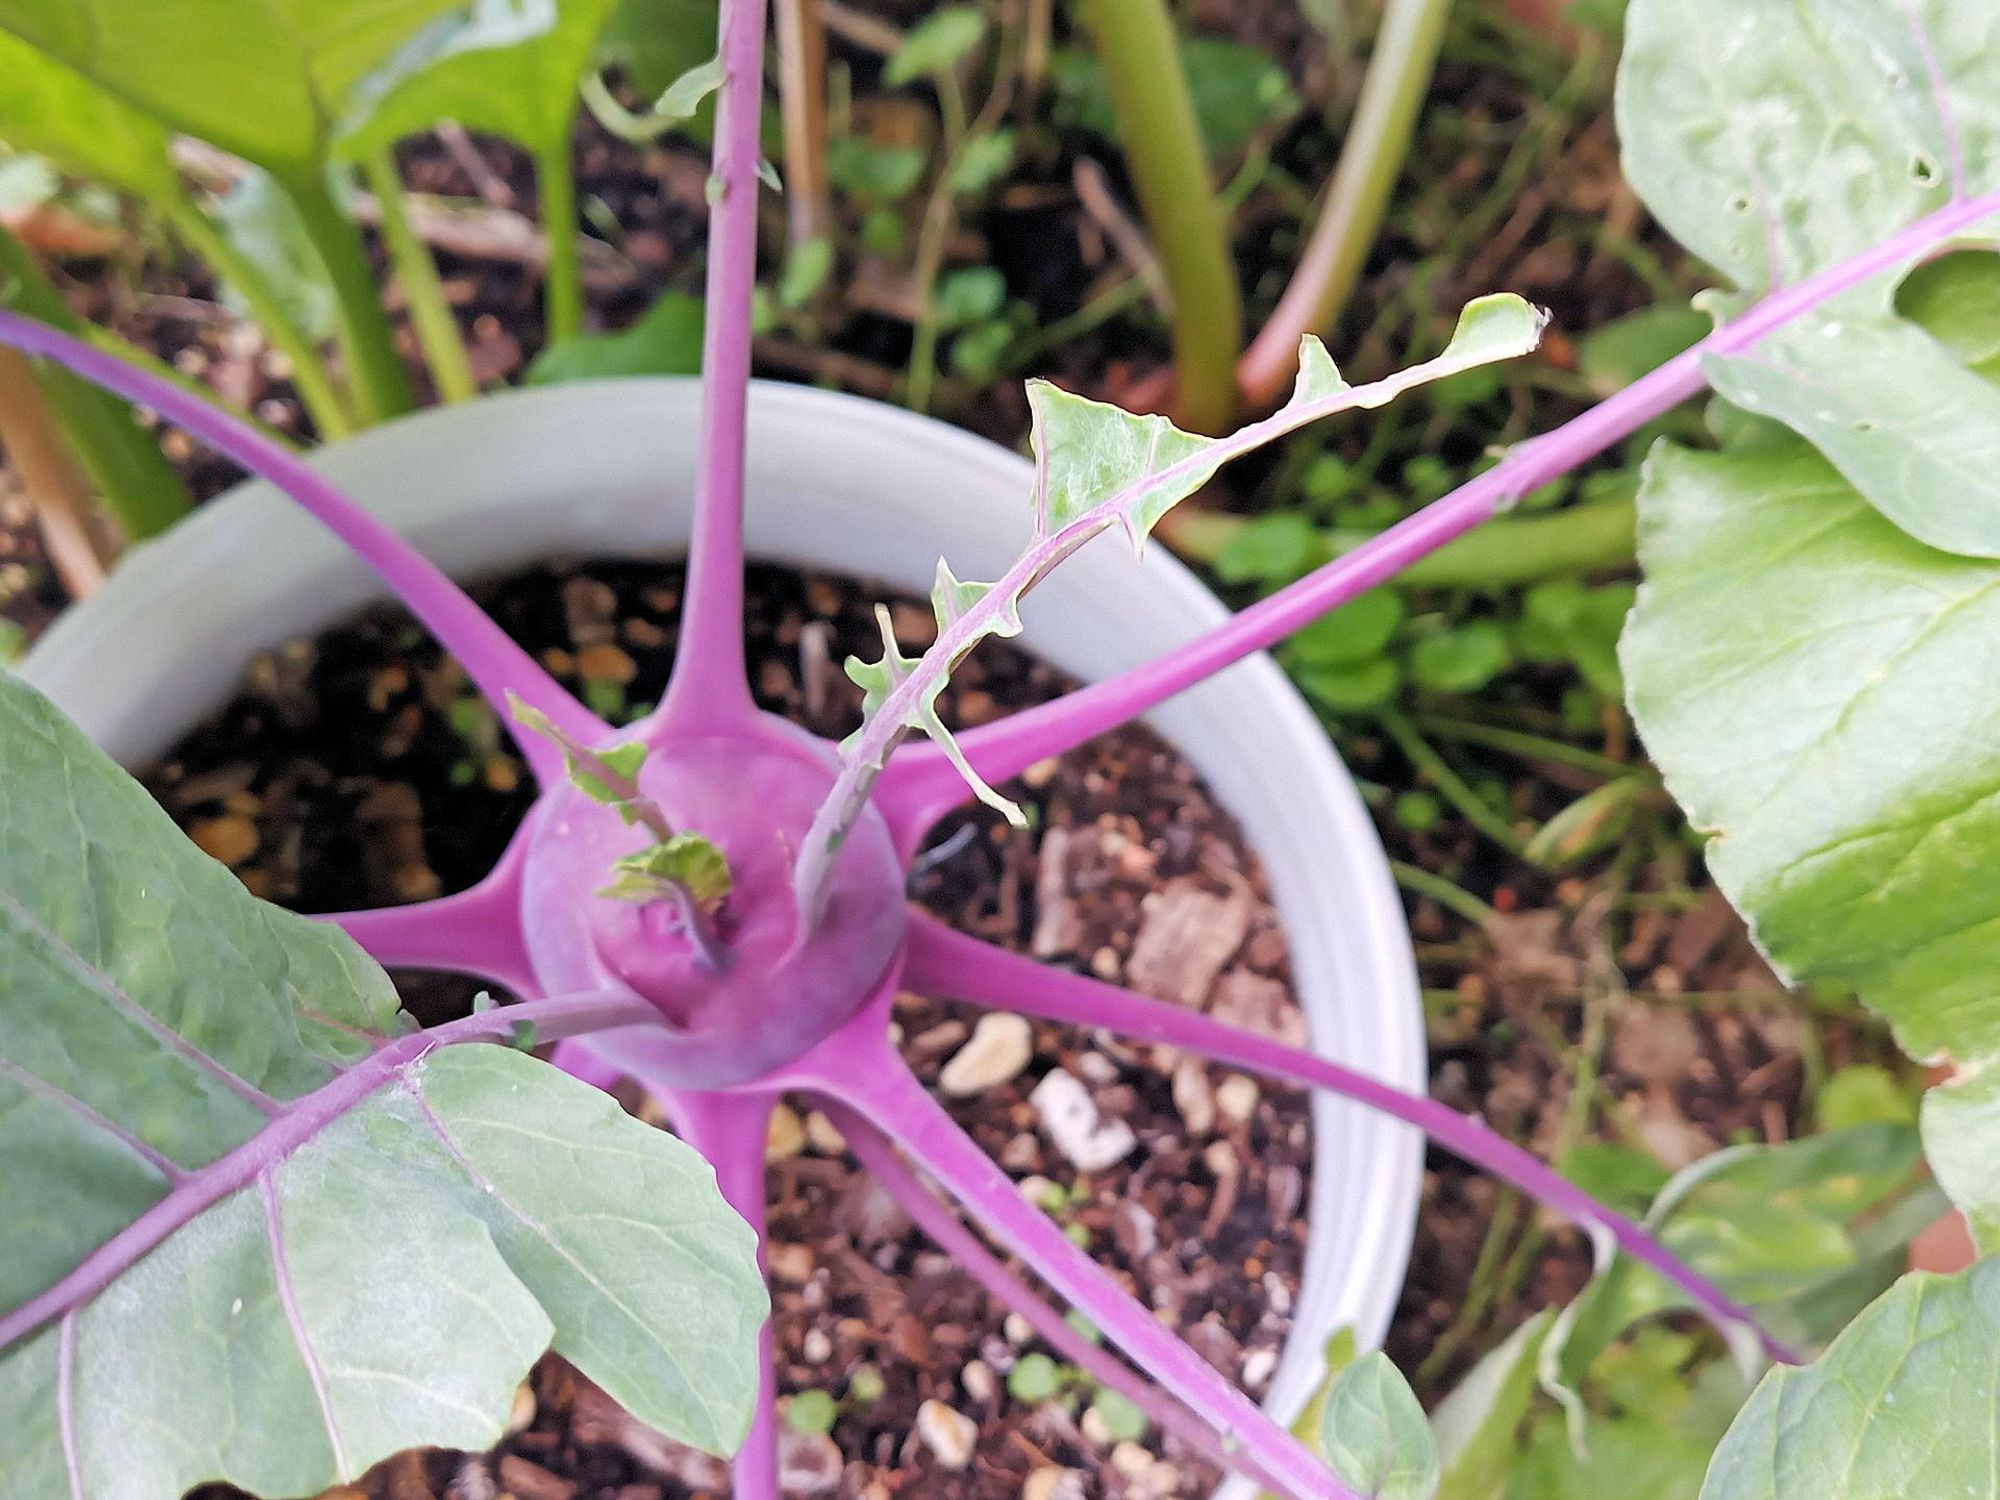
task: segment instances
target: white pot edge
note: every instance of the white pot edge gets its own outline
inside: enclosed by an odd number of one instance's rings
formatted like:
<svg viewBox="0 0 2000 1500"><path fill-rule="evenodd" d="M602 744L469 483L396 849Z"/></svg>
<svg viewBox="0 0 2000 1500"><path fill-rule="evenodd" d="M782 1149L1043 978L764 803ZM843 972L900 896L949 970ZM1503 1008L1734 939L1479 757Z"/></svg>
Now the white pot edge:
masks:
<svg viewBox="0 0 2000 1500"><path fill-rule="evenodd" d="M556 555L667 555L685 549L700 387L693 379L639 379L513 391L419 414L322 450L312 462L456 576L480 576ZM1260 655L1166 705L1148 719L1198 767L1264 861L1292 949L1294 975L1315 1049L1415 1093L1427 1087L1420 995L1403 910L1378 837L1351 780L1312 714L1274 663ZM121 760L154 754L224 698L255 651L332 623L383 591L329 535L263 483L247 483L124 559L102 591L57 620L19 669ZM994 576L1025 540L1031 467L1023 457L942 423L872 401L798 386L757 382L751 396L747 534L756 556L870 575L922 594L941 554L962 577ZM1289 1423L1320 1379L1325 1341L1345 1324L1366 1344L1380 1340L1396 1304L1413 1238L1421 1176L1422 1140L1414 1130L1324 1095L1314 1102L1315 1164L1305 1276L1267 1408ZM1115 534L1089 545L1029 597L1022 645L1087 681L1136 664L1227 617L1224 606L1158 545L1138 560Z"/></svg>

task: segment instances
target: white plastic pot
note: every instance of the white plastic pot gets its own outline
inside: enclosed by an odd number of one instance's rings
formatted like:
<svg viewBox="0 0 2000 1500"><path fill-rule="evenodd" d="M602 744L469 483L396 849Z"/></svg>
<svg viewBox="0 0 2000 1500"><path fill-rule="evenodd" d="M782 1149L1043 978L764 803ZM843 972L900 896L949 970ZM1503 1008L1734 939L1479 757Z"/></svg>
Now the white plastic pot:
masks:
<svg viewBox="0 0 2000 1500"><path fill-rule="evenodd" d="M314 464L456 576L476 579L558 556L668 557L683 550L689 529L699 395L696 381L660 379L581 384L508 393L420 414L323 450ZM1413 1090L1426 1086L1420 1008L1407 930L1382 848L1354 787L1317 723L1276 666L1259 656L1171 702L1149 720L1195 764L1265 862L1313 1043L1321 1053ZM113 756L131 763L158 753L229 696L254 652L332 624L383 594L370 572L267 484L248 483L128 556L100 592L59 619L21 668ZM751 396L747 534L756 557L858 574L923 593L942 555L962 577L994 577L1026 539L1031 466L1020 456L950 427L888 406L796 386L759 383ZM1289 1422L1319 1380L1325 1341L1343 1324L1368 1343L1385 1331L1402 1281L1417 1210L1421 1147L1415 1132L1356 1107L1323 1097L1314 1107L1315 1158L1305 1281L1268 1405ZM1083 680L1099 679L1153 658L1226 616L1222 605L1157 545L1138 560L1115 533L1088 546L1029 597L1023 646Z"/></svg>

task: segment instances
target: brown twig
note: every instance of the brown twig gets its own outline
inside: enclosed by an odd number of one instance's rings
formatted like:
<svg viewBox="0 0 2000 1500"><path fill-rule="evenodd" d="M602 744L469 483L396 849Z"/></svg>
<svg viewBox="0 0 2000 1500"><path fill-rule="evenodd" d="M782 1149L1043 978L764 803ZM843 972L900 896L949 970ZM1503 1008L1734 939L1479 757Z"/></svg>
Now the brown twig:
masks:
<svg viewBox="0 0 2000 1500"><path fill-rule="evenodd" d="M103 583L111 553L98 532L89 482L65 443L58 424L36 380L31 361L12 349L0 350L0 444L37 516L45 551L61 583L73 598L84 598Z"/></svg>
<svg viewBox="0 0 2000 1500"><path fill-rule="evenodd" d="M820 0L776 0L776 42L785 165L785 198L790 246L795 249L825 234L830 218L827 160L826 41Z"/></svg>

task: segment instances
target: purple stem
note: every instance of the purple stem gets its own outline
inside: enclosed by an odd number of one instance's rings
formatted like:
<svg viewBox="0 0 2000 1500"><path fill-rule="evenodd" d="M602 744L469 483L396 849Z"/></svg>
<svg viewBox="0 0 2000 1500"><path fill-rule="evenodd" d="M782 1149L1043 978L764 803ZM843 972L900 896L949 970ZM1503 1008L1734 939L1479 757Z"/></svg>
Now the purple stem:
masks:
<svg viewBox="0 0 2000 1500"><path fill-rule="evenodd" d="M1334 561L1152 663L962 735L957 742L977 774L997 784L1136 717L1375 586L1516 502L1522 496L1578 467L1706 387L1705 358L1739 353L1772 331L1870 278L1916 259L1985 216L2000 210L2000 192L1952 203L1850 259L1763 300L1686 352L1566 424L1516 447L1500 464ZM902 750L885 773L876 797L901 843L967 798L967 787L937 747L925 743Z"/></svg>
<svg viewBox="0 0 2000 1500"><path fill-rule="evenodd" d="M1021 1315L1041 1338L1071 1363L1085 1370L1098 1384L1118 1392L1160 1427L1225 1469L1240 1468L1261 1485L1275 1484L1247 1452L1228 1453L1209 1427L1080 1332L999 1260L908 1168L882 1134L864 1116L828 1098L822 1105L862 1166L885 1187L916 1224L998 1302Z"/></svg>
<svg viewBox="0 0 2000 1500"><path fill-rule="evenodd" d="M1024 1200L1015 1184L928 1094L887 1042L882 1006L870 1006L818 1050L801 1071L810 1086L860 1111L943 1185L980 1223L1010 1246L1062 1297L1076 1307L1137 1365L1212 1428L1237 1465L1255 1465L1272 1489L1294 1500L1356 1500L1352 1493L1304 1445L1223 1378L1062 1234L1047 1216Z"/></svg>
<svg viewBox="0 0 2000 1500"><path fill-rule="evenodd" d="M512 1040L521 1023L533 1024L541 1041L625 1026L658 1022L658 1012L642 999L623 993L589 993L500 1007L391 1040L320 1088L287 1103L265 1128L236 1148L193 1173L89 1255L51 1287L0 1317L0 1351L102 1292L137 1261L218 1201L244 1188L370 1096L395 1081L439 1046Z"/></svg>
<svg viewBox="0 0 2000 1500"><path fill-rule="evenodd" d="M676 1091L670 1100L662 1100L684 1141L714 1165L723 1197L757 1234L760 1266L764 1260L766 1237L765 1144L776 1093L706 1093ZM781 1500L777 1448L775 1372L772 1322L767 1318L759 1338L759 1387L751 1427L732 1465L732 1500Z"/></svg>
<svg viewBox="0 0 2000 1500"><path fill-rule="evenodd" d="M507 694L516 693L587 744L601 741L610 731L563 690L528 653L516 644L436 566L292 453L247 424L164 379L35 320L0 309L0 343L48 359L126 399L151 408L293 499L364 560L460 663L503 720L507 717ZM556 748L522 736L519 745L541 783L548 786L563 773Z"/></svg>
<svg viewBox="0 0 2000 1500"><path fill-rule="evenodd" d="M1307 1087L1325 1088L1422 1129L1433 1141L1573 1220L1608 1234L1622 1250L1685 1292L1712 1319L1753 1329L1772 1360L1796 1365L1801 1357L1759 1327L1752 1311L1686 1265L1637 1223L1604 1205L1479 1120L1304 1051L1088 977L1040 965L957 932L927 916L913 912L904 982L921 994L1003 1008L1051 1020L1112 1031L1188 1051Z"/></svg>
<svg viewBox="0 0 2000 1500"><path fill-rule="evenodd" d="M670 684L652 732L690 727L700 732L739 725L756 713L748 685L743 639L744 487L747 391L750 376L752 295L755 287L765 0L722 0L717 48L724 73L718 97L706 276L702 411L695 504L682 631Z"/></svg>
<svg viewBox="0 0 2000 1500"><path fill-rule="evenodd" d="M463 972L522 996L535 994L540 987L526 948L521 909L520 872L526 841L516 838L488 877L465 891L434 900L406 905L330 914L322 918L340 927L381 965Z"/></svg>

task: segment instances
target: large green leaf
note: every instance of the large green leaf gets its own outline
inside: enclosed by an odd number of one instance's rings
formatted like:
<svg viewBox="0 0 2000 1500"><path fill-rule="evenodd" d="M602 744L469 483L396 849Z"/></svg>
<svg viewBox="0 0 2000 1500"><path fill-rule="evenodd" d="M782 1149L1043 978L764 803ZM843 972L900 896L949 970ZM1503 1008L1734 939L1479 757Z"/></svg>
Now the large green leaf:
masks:
<svg viewBox="0 0 2000 1500"><path fill-rule="evenodd" d="M464 0L0 0L0 31L10 32L174 129L203 138L287 177L313 168L347 110L350 92L433 19L459 7Z"/></svg>
<svg viewBox="0 0 2000 1500"><path fill-rule="evenodd" d="M168 133L160 124L92 84L88 79L4 31L0 31L0 139L15 149L44 155L64 170L156 203L178 195L179 182L170 157Z"/></svg>
<svg viewBox="0 0 2000 1500"><path fill-rule="evenodd" d="M210 1479L269 1494L314 1493L409 1445L489 1446L502 1432L515 1387L541 1349L554 1345L647 1422L712 1450L733 1447L748 1423L763 1302L749 1229L727 1209L701 1159L550 1066L503 1047L448 1047L406 1025L384 973L339 931L252 900L225 869L195 851L144 793L28 687L0 680L0 1099L0 1328L0 1491L14 1500L169 1500ZM458 1027L507 1035L505 1010Z"/></svg>
<svg viewBox="0 0 2000 1500"><path fill-rule="evenodd" d="M1696 454L1663 447L1649 459L1641 495L1640 557L1647 577L1622 648L1633 710L1652 754L1696 826L1715 835L1709 864L1774 961L1789 974L1852 987L1889 1018L1912 1053L1974 1058L2000 1049L2000 783L2000 703L1995 671L2000 645L2000 565L1929 549L1884 520L1821 457L1798 443L1731 454Z"/></svg>
<svg viewBox="0 0 2000 1500"><path fill-rule="evenodd" d="M1724 309L1829 268L1945 203L1954 190L1986 191L2000 185L2000 9L1982 0L1823 0L1747 5L1737 0L1633 0L1617 101L1625 171L1648 205L1677 238L1728 275L1738 294L1717 300ZM1707 360L1709 376L1722 395L1753 411L1781 420L1814 442L1870 500L1901 527L1939 548L1979 556L2000 556L2000 391L1965 366L1950 347L1897 314L1895 273L1878 276L1767 337L1745 355Z"/></svg>
<svg viewBox="0 0 2000 1500"><path fill-rule="evenodd" d="M1992 1500L2000 1490L2000 1263L1988 1261L1955 1278L1909 1275L1853 1322L1822 1359L1809 1367L1776 1369L1763 1380L1719 1447L1701 1492L1702 1500L1869 1500L1925 1496Z"/></svg>
<svg viewBox="0 0 2000 1500"><path fill-rule="evenodd" d="M474 0L469 10L442 18L428 26L355 91L349 124L337 145L340 153L359 159L449 118L471 129L502 135L538 153L566 148L578 105L578 88L615 0Z"/></svg>

